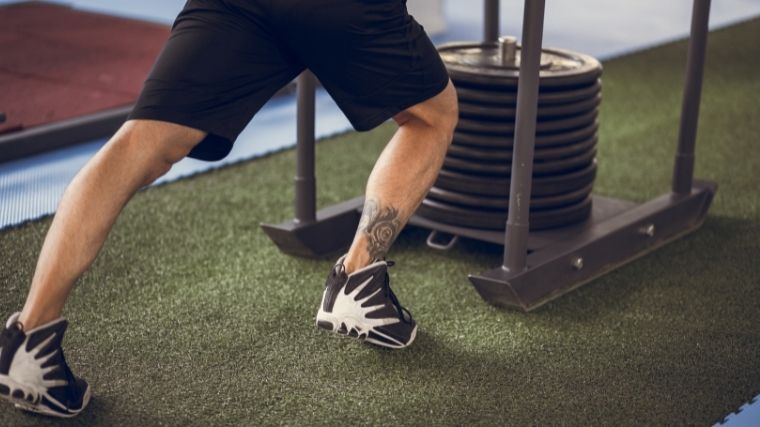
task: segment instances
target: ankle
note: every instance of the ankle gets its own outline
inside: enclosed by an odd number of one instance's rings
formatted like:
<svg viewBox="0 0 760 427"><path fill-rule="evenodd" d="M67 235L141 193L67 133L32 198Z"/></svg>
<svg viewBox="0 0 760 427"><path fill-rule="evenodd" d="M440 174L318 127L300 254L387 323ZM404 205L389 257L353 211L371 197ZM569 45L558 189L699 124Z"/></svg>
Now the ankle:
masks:
<svg viewBox="0 0 760 427"><path fill-rule="evenodd" d="M343 262L345 269L345 273L350 274L360 269L365 267L371 263L371 261L367 255L354 255L349 253L346 257Z"/></svg>
<svg viewBox="0 0 760 427"><path fill-rule="evenodd" d="M61 316L41 313L31 313L24 310L20 315L17 321L21 329L26 332L30 331L40 326L50 322Z"/></svg>

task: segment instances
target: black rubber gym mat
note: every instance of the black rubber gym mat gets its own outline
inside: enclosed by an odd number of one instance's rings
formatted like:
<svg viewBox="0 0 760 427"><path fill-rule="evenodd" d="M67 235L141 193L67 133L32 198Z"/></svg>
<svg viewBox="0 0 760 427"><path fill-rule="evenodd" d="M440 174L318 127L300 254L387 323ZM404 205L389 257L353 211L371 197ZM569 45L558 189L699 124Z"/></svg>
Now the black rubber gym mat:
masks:
<svg viewBox="0 0 760 427"><path fill-rule="evenodd" d="M450 170L442 168L435 183L437 187L448 190L470 194L495 196L500 197L508 197L510 186L510 179L498 178L474 174L469 174ZM539 177L535 177L533 180L531 197L546 196L569 193L582 188L592 183L596 175L597 167L595 160L585 168L568 173Z"/></svg>
<svg viewBox="0 0 760 427"><path fill-rule="evenodd" d="M598 122L595 121L583 127L560 133L537 133L535 140L535 145L536 149L547 147L562 146L576 143L594 136L598 129ZM469 132L457 127L454 134L453 141L458 144L472 146L488 148L507 148L511 149L513 142L513 133L506 133L502 135L493 135Z"/></svg>
<svg viewBox="0 0 760 427"><path fill-rule="evenodd" d="M457 81L455 84L458 96L461 101L493 105L510 106L516 105L517 96L516 89L502 88L486 88L469 85L465 82ZM597 79L597 81L587 85L574 88L566 88L559 90L548 88L539 88L538 103L539 106L561 104L567 103L589 98L594 96L600 92L602 86L601 79Z"/></svg>
<svg viewBox="0 0 760 427"><path fill-rule="evenodd" d="M519 64L503 60L499 43L489 42L476 43L468 42L455 42L439 46L438 50L455 84L461 82L490 88L499 87L516 88L519 74ZM541 55L540 78L540 87L565 88L584 85L594 81L601 75L602 67L598 60L588 55L567 50L552 48L544 48ZM517 47L518 55L521 48Z"/></svg>
<svg viewBox="0 0 760 427"><path fill-rule="evenodd" d="M543 160L534 159L533 170L533 176L555 175L582 168L589 165L594 159L596 155L596 149L593 148L570 157L557 159ZM512 167L511 161L506 161L498 163L488 163L458 158L447 154L443 164L447 169L470 173L489 175L499 178L509 178Z"/></svg>
<svg viewBox="0 0 760 427"><path fill-rule="evenodd" d="M516 109L516 105L506 106L501 106L489 104L475 103L470 101L460 100L459 105L459 111L461 116L475 119L494 120L513 122L515 121ZM591 97L567 103L552 105L539 106L537 112L538 120L572 116L584 113L594 109L600 105L602 95L598 94Z"/></svg>
<svg viewBox="0 0 760 427"><path fill-rule="evenodd" d="M456 192L443 189L433 186L427 196L432 199L461 206L480 209L501 210L507 211L509 200L505 197L495 197L474 195ZM587 186L576 191L553 196L539 197L535 197L531 198L530 205L532 210L551 209L562 207L579 201L584 199L591 194L593 187L592 183Z"/></svg>
<svg viewBox="0 0 760 427"><path fill-rule="evenodd" d="M570 130L586 127L596 122L598 111L595 109L578 115L548 120L537 120L536 125L536 132L539 134L564 133ZM497 135L512 134L515 129L515 121L474 120L466 118L460 117L457 127L460 131L480 134Z"/></svg>
<svg viewBox="0 0 760 427"><path fill-rule="evenodd" d="M504 230L508 214L505 212L466 208L426 198L417 211L419 215L432 220L463 227L496 230ZM592 208L592 197L587 197L580 202L557 209L540 211L531 211L529 221L531 230L538 230L554 228L565 226L583 221L589 218Z"/></svg>
<svg viewBox="0 0 760 427"><path fill-rule="evenodd" d="M492 163L511 162L512 156L512 148L504 149L482 147L463 145L454 141L449 147L447 155L464 159L470 159L485 163ZM586 151L596 146L597 140L597 136L593 136L588 139L562 146L542 147L535 148L534 157L536 161L564 158L572 156Z"/></svg>

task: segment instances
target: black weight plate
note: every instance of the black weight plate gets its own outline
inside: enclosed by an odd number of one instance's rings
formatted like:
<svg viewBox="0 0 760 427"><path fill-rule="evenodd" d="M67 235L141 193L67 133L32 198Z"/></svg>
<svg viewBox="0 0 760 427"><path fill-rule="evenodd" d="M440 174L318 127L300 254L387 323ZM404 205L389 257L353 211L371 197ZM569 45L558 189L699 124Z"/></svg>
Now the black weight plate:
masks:
<svg viewBox="0 0 760 427"><path fill-rule="evenodd" d="M501 149L485 148L462 145L455 142L449 146L447 154L455 157L483 162L510 162L512 157L512 149ZM540 147L535 149L534 154L535 161L563 158L572 156L588 150L596 146L598 139L594 136L585 140L575 143L562 146L550 147Z"/></svg>
<svg viewBox="0 0 760 427"><path fill-rule="evenodd" d="M502 197L508 197L510 185L509 179L458 172L442 168L434 185L439 188L469 194ZM534 177L532 184L532 197L537 197L563 194L575 191L592 183L595 177L597 168L596 161L594 161L583 169L563 174Z"/></svg>
<svg viewBox="0 0 760 427"><path fill-rule="evenodd" d="M433 186L428 193L427 197L431 199L462 206L483 209L499 210L508 211L509 198L481 196L460 193L442 189ZM531 211L537 210L557 208L578 202L584 199L590 195L592 191L593 183L576 191L560 195L531 198L530 205Z"/></svg>
<svg viewBox="0 0 760 427"><path fill-rule="evenodd" d="M432 220L463 227L496 230L504 230L507 218L506 212L464 208L430 199L424 199L417 211L418 215ZM589 218L592 210L592 197L587 197L580 202L557 209L531 212L529 216L530 230L538 230L556 228L581 222Z"/></svg>
<svg viewBox="0 0 760 427"><path fill-rule="evenodd" d="M590 164L595 157L596 153L595 147L591 149L571 157L541 161L534 160L533 169L533 176L554 175L569 171L576 170ZM450 170L476 174L489 175L499 178L499 177L508 178L511 171L511 162L493 163L480 162L463 159L452 156L447 156L444 160L444 167Z"/></svg>
<svg viewBox="0 0 760 427"><path fill-rule="evenodd" d="M536 124L536 133L557 133L573 129L584 127L596 121L599 110L595 109L582 114L551 120L538 120ZM495 135L513 134L515 128L515 121L476 120L460 117L457 126L457 131Z"/></svg>
<svg viewBox="0 0 760 427"><path fill-rule="evenodd" d="M595 136L598 126L598 122L593 122L584 127L565 132L546 134L537 133L535 140L535 145L536 149L547 147L561 146L576 143L589 138ZM493 135L473 133L468 132L457 129L454 134L453 141L457 144L462 145L491 148L511 149L512 145L512 134L498 135Z"/></svg>
<svg viewBox="0 0 760 427"><path fill-rule="evenodd" d="M453 80L460 101L478 104L496 105L508 107L515 107L517 98L516 90L504 89L487 89L469 86L464 82ZM545 90L539 89L538 100L538 106L549 105L564 104L594 97L601 93L601 80L598 80L590 85L574 88L565 88L561 90L556 89L552 90Z"/></svg>
<svg viewBox="0 0 760 427"><path fill-rule="evenodd" d="M503 65L501 61L500 47L498 43L488 42L481 43L461 42L455 42L439 46L438 51L451 76L456 79L479 85L503 87L516 87L519 74L519 65ZM601 75L602 67L598 60L588 55L560 49L542 49L541 64L539 75L540 80L539 85L545 87L553 87L577 85L593 82ZM518 45L517 50L517 60L519 64L521 49Z"/></svg>
<svg viewBox="0 0 760 427"><path fill-rule="evenodd" d="M496 120L510 122L515 122L516 109L514 106L508 107L470 103L463 101L459 101L459 110L460 116L477 120L481 119L488 120ZM570 103L544 106L538 107L538 118L539 122L546 119L573 116L593 110L599 106L601 101L601 94L594 97Z"/></svg>

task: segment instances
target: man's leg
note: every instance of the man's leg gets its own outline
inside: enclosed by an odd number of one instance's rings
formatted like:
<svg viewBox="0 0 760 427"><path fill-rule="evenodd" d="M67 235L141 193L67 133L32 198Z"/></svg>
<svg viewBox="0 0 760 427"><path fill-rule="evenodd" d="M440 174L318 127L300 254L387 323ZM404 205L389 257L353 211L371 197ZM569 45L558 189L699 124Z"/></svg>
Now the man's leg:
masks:
<svg viewBox="0 0 760 427"><path fill-rule="evenodd" d="M61 344L68 324L60 315L68 295L77 279L92 263L103 244L120 211L137 190L167 172L173 164L187 155L193 147L205 137L204 132L165 122L135 120L127 122L76 176L65 193L44 243L23 312L11 315L4 328L0 328L0 398L7 399L22 409L47 415L66 418L76 416L88 405L91 393L88 383L74 375L65 360Z"/></svg>
<svg viewBox="0 0 760 427"><path fill-rule="evenodd" d="M384 257L397 235L417 208L437 177L458 119L457 98L453 86L450 82L444 91L432 98L408 109L394 117L399 126L397 131L378 159L367 183L363 213L359 226L351 247L343 263L348 274Z"/></svg>
<svg viewBox="0 0 760 427"><path fill-rule="evenodd" d="M118 215L130 198L142 187L149 184L167 172L173 164L186 156L195 145L205 137L205 132L174 124L154 121L137 120L127 122L75 177L66 190L43 245L26 303L18 320L25 330L31 330L38 326L60 317L65 301L75 282L94 261Z"/></svg>
<svg viewBox="0 0 760 427"><path fill-rule="evenodd" d="M416 209L436 178L452 138L458 115L456 94L450 81L446 88L439 94L394 116L399 128L378 159L368 181L364 209L356 235L348 254L337 262L328 277L316 319L317 327L341 334L363 339L372 344L397 349L408 347L415 339L417 326L409 311L402 307L390 288L390 281L387 271L388 264L383 258L399 232Z"/></svg>

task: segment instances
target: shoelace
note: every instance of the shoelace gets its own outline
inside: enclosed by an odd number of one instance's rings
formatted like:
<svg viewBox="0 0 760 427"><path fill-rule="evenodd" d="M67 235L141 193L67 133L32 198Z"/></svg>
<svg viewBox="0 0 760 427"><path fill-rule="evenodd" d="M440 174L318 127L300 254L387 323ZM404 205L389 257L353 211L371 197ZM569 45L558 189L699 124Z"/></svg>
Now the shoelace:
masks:
<svg viewBox="0 0 760 427"><path fill-rule="evenodd" d="M345 274L345 269L346 271L345 265L342 263L336 263L333 269L333 274L337 276L342 275L340 274Z"/></svg>
<svg viewBox="0 0 760 427"><path fill-rule="evenodd" d="M393 292L390 287L390 276L386 271L384 283L384 288L385 296L390 299L392 303L395 307L398 312L400 320L405 323L411 324L412 318L411 314L406 308L402 306ZM387 266L391 267L395 265L395 261L386 261Z"/></svg>

